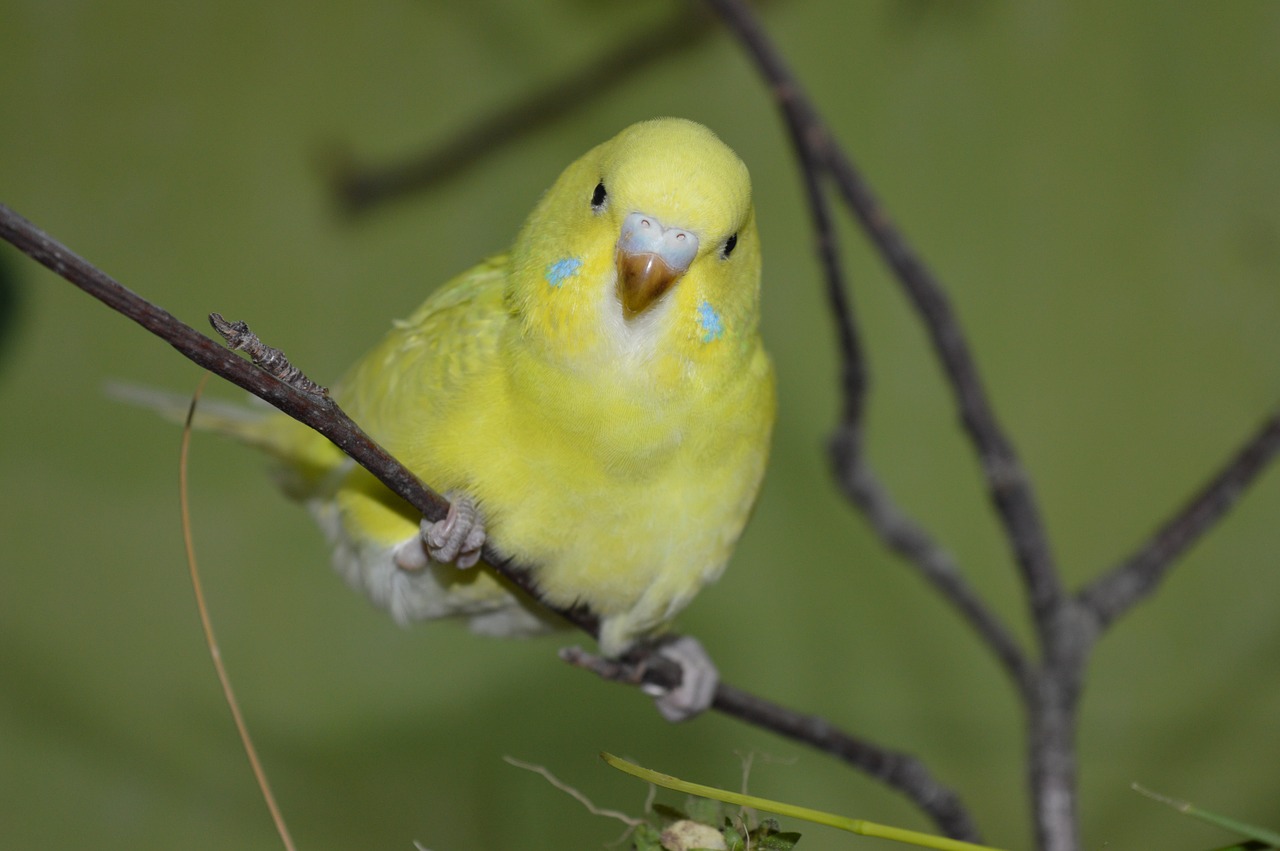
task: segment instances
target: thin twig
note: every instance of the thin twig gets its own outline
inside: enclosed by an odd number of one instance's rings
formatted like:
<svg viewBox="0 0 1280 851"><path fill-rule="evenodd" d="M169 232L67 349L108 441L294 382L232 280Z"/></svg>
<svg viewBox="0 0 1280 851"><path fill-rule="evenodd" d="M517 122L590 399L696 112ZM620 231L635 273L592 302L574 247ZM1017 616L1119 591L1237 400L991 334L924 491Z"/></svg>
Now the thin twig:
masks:
<svg viewBox="0 0 1280 851"><path fill-rule="evenodd" d="M868 385L866 364L852 300L848 292L829 205L822 186L823 168L806 136L816 125L802 102L792 97L781 97L780 106L798 158L815 232L815 248L824 271L829 307L835 320L842 373L842 416L828 445L832 469L844 493L861 511L887 546L907 560L967 621L992 650L1018 688L1024 691L1029 687L1028 663L1021 648L998 616L981 599L961 573L951 554L901 509L872 468L863 450L863 416Z"/></svg>
<svg viewBox="0 0 1280 851"><path fill-rule="evenodd" d="M762 727L784 737L809 745L842 761L898 791L918 805L948 837L981 843L977 827L956 792L936 780L919 759L847 734L821 717L802 714L722 682L718 686L712 706L716 710L754 726ZM561 650L561 658L573 665L591 671L606 680L636 685L636 672L633 667L572 647ZM651 681L652 671L643 671L643 682ZM659 657L654 662L671 664L670 660Z"/></svg>
<svg viewBox="0 0 1280 851"><path fill-rule="evenodd" d="M836 324L838 349L840 354L842 398L842 427L861 434L868 383L865 352L861 340L853 304L846 281L831 211L822 183L822 164L815 158L813 148L806 139L808 129L805 116L797 109L794 101L782 99L782 112L799 164L813 225L816 252L824 272L825 290L831 312Z"/></svg>
<svg viewBox="0 0 1280 851"><path fill-rule="evenodd" d="M9 208L0 203L0 236L46 267L169 343L182 355L262 399L325 436L431 521L446 517L449 502L421 482L354 423L331 398L299 388L316 385L304 377L290 384L237 356L157 306L128 289L44 233ZM484 551L484 560L528 595L538 597L531 570L487 545ZM547 607L594 636L595 620L580 609L563 610ZM291 368L281 354L273 368L286 373Z"/></svg>
<svg viewBox="0 0 1280 851"><path fill-rule="evenodd" d="M1280 410L1268 418L1212 479L1127 559L1090 583L1079 592L1078 601L1096 617L1098 630L1103 630L1134 606L1155 592L1178 557L1215 525L1280 452Z"/></svg>
<svg viewBox="0 0 1280 851"><path fill-rule="evenodd" d="M323 434L427 518L444 518L449 504L383 450L344 414L332 399L302 391L271 376L129 290L44 233L9 208L0 203L0 236L29 256L166 341L187 358L274 405L278 409ZM883 779L899 787L947 833L955 838L977 839L970 821L950 791L933 783L925 773L917 786L907 783L920 772L902 769L899 754L848 736L823 720L793 712L722 683L716 692L715 707L759 728L771 730L842 758L861 769L881 767L890 773ZM679 668L669 659L640 650L618 666L620 681L658 684L670 688L679 684ZM537 601L539 595L528 568L486 546L483 559ZM592 636L596 635L597 620L583 608L559 609L542 604ZM858 742L858 749L847 748L846 742Z"/></svg>
<svg viewBox="0 0 1280 851"><path fill-rule="evenodd" d="M861 456L861 356L845 335L844 300L832 299L843 354L846 416L832 443L832 460L842 485L889 544L909 558L978 629L1019 683L1028 716L1030 773L1037 837L1043 849L1077 848L1074 736L1080 691L1090 650L1102 628L1156 588L1173 560L1213 525L1279 450L1280 424L1273 418L1228 467L1130 559L1073 597L1064 592L1030 480L993 410L954 311L938 281L905 240L853 162L837 142L744 0L704 0L735 34L768 83L800 155L819 233L819 249L832 293L834 253L823 244L825 200L815 202L815 163L820 164L916 307L952 389L966 431L976 451L992 498L1019 567L1043 655L1041 665L1030 665L1001 623L988 616L985 606L961 580L953 562L919 528L899 513Z"/></svg>
<svg viewBox="0 0 1280 851"><path fill-rule="evenodd" d="M742 0L704 0L722 19L745 46L789 122L798 123L803 130L792 135L809 149L809 156L824 164L841 194L863 226L873 244L915 304L951 384L965 428L975 446L992 497L1021 571L1037 626L1046 624L1062 601L1062 589L1030 481L995 416L953 310L941 286L906 241L850 159L835 140L749 6Z"/></svg>
<svg viewBox="0 0 1280 851"><path fill-rule="evenodd" d="M951 554L937 543L921 526L899 508L863 456L847 449L844 443L847 433L842 430L836 433L831 444L832 463L839 471L839 482L846 496L863 511L868 521L887 546L904 557L965 619L990 648L1020 692L1027 693L1035 671L1017 641L1004 623L982 599L963 575Z"/></svg>
<svg viewBox="0 0 1280 851"><path fill-rule="evenodd" d="M851 160L835 140L749 6L742 0L704 0L735 34L767 82L806 168L806 182L819 228L828 217L823 200L814 205L816 178L809 174L819 162L915 306L948 379L966 431L976 451L992 499L1019 569L1046 666L1032 667L1006 628L964 581L953 561L914 523L904 518L861 457L861 355L841 331L842 356L860 361L844 365L845 418L832 443L832 460L848 496L864 510L881 536L915 565L969 621L992 648L1018 686L1028 714L1029 760L1037 836L1046 850L1076 848L1074 749L1077 688L1090 640L1074 633L1073 600L1065 596L1029 478L997 420L952 307L936 279L905 240ZM819 243L831 291L833 250ZM842 306L832 299L839 323Z"/></svg>
<svg viewBox="0 0 1280 851"><path fill-rule="evenodd" d="M764 726L777 734L815 747L855 767L898 791L925 810L941 832L952 838L982 844L978 829L957 793L934 778L922 761L911 755L891 750L844 733L822 718L792 711L752 694L722 683L717 691L713 707L723 713L756 726Z"/></svg>

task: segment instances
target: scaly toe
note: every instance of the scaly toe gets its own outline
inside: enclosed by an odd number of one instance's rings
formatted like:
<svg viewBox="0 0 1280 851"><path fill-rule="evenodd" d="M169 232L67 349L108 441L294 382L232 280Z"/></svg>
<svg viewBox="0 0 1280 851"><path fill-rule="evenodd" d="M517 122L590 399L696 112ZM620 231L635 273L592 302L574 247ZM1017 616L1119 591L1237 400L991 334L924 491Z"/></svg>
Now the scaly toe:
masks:
<svg viewBox="0 0 1280 851"><path fill-rule="evenodd" d="M450 509L445 519L434 523L422 520L422 539L425 545L426 553L432 561L445 564L452 564L460 568L469 568L477 563L486 538L483 520L473 500L465 494L451 491L446 495L450 501Z"/></svg>
<svg viewBox="0 0 1280 851"><path fill-rule="evenodd" d="M655 695L655 705L664 718L673 723L683 721L702 713L711 706L719 680L718 670L705 650L697 640L688 636L683 636L659 649L659 653L677 663L681 667L682 676L680 685L674 689Z"/></svg>

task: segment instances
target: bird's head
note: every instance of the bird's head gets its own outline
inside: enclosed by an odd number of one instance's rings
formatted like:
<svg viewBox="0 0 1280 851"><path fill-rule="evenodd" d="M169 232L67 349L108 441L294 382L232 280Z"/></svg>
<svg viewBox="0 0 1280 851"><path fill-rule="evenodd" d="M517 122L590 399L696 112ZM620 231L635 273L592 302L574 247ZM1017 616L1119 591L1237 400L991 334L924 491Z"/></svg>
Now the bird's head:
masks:
<svg viewBox="0 0 1280 851"><path fill-rule="evenodd" d="M545 337L559 354L648 359L660 352L697 360L715 347L742 349L756 340L759 305L760 259L748 171L737 155L706 128L689 120L667 118L635 123L569 166L545 195L526 222L515 245L509 305L522 319L526 335Z"/></svg>

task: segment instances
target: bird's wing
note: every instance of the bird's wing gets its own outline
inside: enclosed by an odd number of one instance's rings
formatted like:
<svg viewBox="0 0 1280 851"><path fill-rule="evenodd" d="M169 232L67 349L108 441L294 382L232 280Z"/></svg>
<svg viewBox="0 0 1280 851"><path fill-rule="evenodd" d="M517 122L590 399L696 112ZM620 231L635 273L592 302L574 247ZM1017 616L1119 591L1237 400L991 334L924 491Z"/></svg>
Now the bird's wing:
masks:
<svg viewBox="0 0 1280 851"><path fill-rule="evenodd" d="M491 368L506 314L503 304L503 293L508 264L505 254L482 263L445 284L406 319L395 322L393 328L375 348L357 362L334 390L335 397L350 416L393 454L412 449L445 411L455 410L457 397L473 388L476 374Z"/></svg>

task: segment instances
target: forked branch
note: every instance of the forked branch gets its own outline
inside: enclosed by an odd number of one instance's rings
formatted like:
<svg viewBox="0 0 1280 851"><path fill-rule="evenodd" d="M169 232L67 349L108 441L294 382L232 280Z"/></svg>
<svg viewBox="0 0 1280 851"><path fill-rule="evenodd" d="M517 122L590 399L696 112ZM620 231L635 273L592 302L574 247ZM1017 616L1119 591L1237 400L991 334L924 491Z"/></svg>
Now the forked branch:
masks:
<svg viewBox="0 0 1280 851"><path fill-rule="evenodd" d="M704 0L735 34L765 80L785 118L803 162L820 163L878 251L916 306L950 383L966 429L978 455L991 498L995 504L1021 571L1036 624L1045 623L1062 600L1062 590L1030 480L995 416L964 335L941 285L907 242L851 160L835 139L749 5L743 0Z"/></svg>
<svg viewBox="0 0 1280 851"><path fill-rule="evenodd" d="M942 286L895 226L855 164L837 142L746 0L701 0L720 16L765 80L787 127L801 166L841 354L843 414L831 444L831 464L846 496L862 510L885 544L902 555L960 612L991 648L1019 688L1028 721L1028 762L1037 838L1045 851L1074 851L1079 845L1076 817L1075 733L1079 696L1090 652L1102 630L1157 587L1179 555L1218 521L1250 483L1280 452L1280 414L1274 415L1214 479L1132 556L1074 596L1065 593L1029 476L996 417L959 322ZM830 181L914 305L945 374L1017 564L1040 645L1041 659L1033 666L1003 624L971 588L948 553L925 530L900 511L870 467L862 450L862 414L865 404L866 368L836 246L825 188Z"/></svg>

